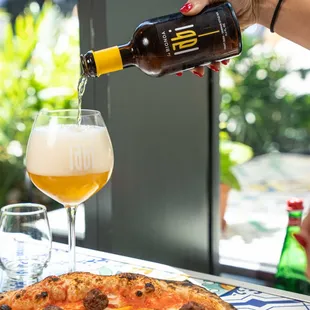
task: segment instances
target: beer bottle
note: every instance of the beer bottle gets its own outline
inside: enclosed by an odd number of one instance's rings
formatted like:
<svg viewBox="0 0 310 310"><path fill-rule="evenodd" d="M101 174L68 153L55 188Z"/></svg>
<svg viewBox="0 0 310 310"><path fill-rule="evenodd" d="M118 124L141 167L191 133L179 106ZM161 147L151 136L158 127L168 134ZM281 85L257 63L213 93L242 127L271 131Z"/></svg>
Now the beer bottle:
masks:
<svg viewBox="0 0 310 310"><path fill-rule="evenodd" d="M101 75L131 67L137 67L149 76L158 77L191 69L195 67L208 64L215 61L219 61L239 55L242 49L241 33L238 21L234 11L230 3L226 2L224 3L208 6L198 15L194 16L184 16L180 13L165 16L148 20L140 24L136 29L130 42L124 45L109 48L97 51L89 51L85 55L81 55L81 63L84 76L93 77L98 77Z"/></svg>
<svg viewBox="0 0 310 310"><path fill-rule="evenodd" d="M285 238L279 263L277 268L277 272L275 278L275 285L277 288L298 293L306 294L310 294L310 283L305 274L307 265L307 260L305 251L294 237L294 234L299 233L301 229L301 224L303 209L303 201L298 199L292 199L287 202L287 210L289 219Z"/></svg>

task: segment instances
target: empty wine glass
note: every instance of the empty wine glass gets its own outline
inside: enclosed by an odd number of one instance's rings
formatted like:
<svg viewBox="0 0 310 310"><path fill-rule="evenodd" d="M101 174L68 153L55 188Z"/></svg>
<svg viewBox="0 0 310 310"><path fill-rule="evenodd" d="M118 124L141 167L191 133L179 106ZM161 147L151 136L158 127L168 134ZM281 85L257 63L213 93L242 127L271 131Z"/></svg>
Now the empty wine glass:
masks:
<svg viewBox="0 0 310 310"><path fill-rule="evenodd" d="M0 265L6 272L9 278L17 280L36 279L42 274L43 270L47 265L51 257L52 237L45 206L37 204L28 204L18 204L8 205L2 208L0 212Z"/></svg>

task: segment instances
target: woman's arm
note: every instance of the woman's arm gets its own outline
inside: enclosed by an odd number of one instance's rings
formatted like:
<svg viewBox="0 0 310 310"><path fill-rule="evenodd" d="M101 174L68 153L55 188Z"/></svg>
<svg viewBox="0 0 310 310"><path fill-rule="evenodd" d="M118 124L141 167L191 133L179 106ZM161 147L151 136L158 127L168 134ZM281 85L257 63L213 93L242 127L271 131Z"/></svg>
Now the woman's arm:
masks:
<svg viewBox="0 0 310 310"><path fill-rule="evenodd" d="M310 0L284 0L281 7L275 24L274 31L281 36L290 40L310 50ZM278 0L258 0L258 18L257 22L265 27L269 28Z"/></svg>
<svg viewBox="0 0 310 310"><path fill-rule="evenodd" d="M292 41L310 50L310 0L283 0L274 29L279 35ZM230 1L236 12L242 29L257 23L269 28L276 7L278 3L278 0L230 0ZM181 8L181 12L185 15L197 15L206 5L219 2L223 0L190 0Z"/></svg>

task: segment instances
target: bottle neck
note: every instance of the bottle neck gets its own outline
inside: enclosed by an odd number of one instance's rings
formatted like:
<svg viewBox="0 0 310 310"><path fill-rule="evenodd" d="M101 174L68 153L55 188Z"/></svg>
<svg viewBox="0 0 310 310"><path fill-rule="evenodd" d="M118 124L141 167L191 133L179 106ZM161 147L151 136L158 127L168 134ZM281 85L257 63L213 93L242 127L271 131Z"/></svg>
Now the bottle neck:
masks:
<svg viewBox="0 0 310 310"><path fill-rule="evenodd" d="M302 221L302 211L300 210L296 211L289 211L288 214L288 225L289 227L293 227L300 226Z"/></svg>
<svg viewBox="0 0 310 310"><path fill-rule="evenodd" d="M123 64L124 69L125 68L130 67L135 65L135 57L133 51L132 44L130 41L129 43L122 45L118 47L119 49Z"/></svg>
<svg viewBox="0 0 310 310"><path fill-rule="evenodd" d="M109 73L121 70L125 68L130 67L135 65L135 58L131 42L120 46L116 46L109 48L96 51L95 52L91 51L87 52L85 55L81 55L81 63L83 75L90 77L99 77L100 75Z"/></svg>

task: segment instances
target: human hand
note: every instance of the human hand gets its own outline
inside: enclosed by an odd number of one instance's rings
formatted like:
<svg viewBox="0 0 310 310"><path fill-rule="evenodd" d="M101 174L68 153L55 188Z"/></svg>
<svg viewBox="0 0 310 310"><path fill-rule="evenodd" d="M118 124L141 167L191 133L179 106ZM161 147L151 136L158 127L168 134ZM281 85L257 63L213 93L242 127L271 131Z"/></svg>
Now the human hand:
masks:
<svg viewBox="0 0 310 310"><path fill-rule="evenodd" d="M240 25L241 29L243 30L250 26L254 24L258 21L258 0L230 0L231 4L236 12ZM187 16L191 16L196 15L202 11L207 5L219 2L224 2L221 0L189 0L186 4L181 7L180 12ZM194 69L193 68L192 72L199 77L203 77L204 73L204 67L198 67ZM220 62L216 62L209 65L208 67L212 70L216 72L220 70ZM221 64L227 65L229 61L225 60ZM183 75L180 72L178 75L179 76Z"/></svg>
<svg viewBox="0 0 310 310"><path fill-rule="evenodd" d="M296 239L303 248L305 249L307 258L307 267L306 274L310 279L310 212L305 218L302 223L301 228L301 232L298 234L296 234L294 235Z"/></svg>

